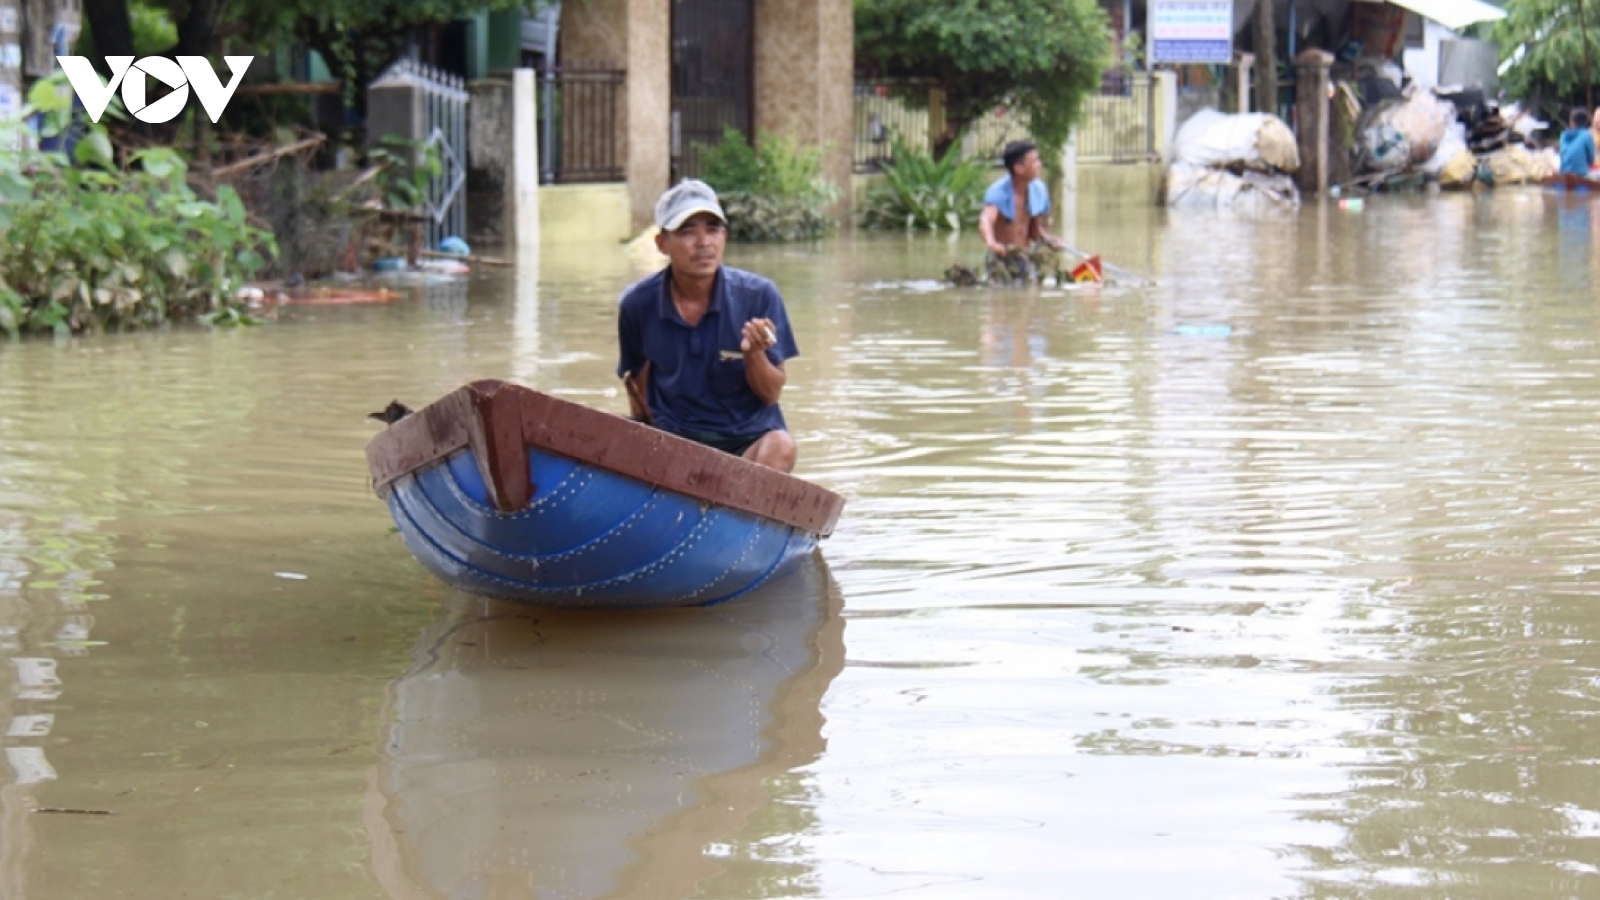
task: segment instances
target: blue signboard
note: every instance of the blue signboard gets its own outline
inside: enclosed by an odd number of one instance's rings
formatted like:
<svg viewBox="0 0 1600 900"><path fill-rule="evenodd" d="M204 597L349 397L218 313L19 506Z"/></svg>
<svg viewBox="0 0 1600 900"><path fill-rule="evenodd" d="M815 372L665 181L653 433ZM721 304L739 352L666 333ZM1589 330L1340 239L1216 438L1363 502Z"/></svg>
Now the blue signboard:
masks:
<svg viewBox="0 0 1600 900"><path fill-rule="evenodd" d="M1233 0L1149 0L1148 13L1150 63L1228 63L1232 61L1233 13Z"/></svg>

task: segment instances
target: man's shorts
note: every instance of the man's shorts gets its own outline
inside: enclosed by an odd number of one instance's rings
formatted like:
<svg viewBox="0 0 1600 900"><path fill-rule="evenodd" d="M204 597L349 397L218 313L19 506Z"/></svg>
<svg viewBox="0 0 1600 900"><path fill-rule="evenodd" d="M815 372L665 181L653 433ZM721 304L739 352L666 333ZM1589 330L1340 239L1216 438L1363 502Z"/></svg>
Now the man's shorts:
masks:
<svg viewBox="0 0 1600 900"><path fill-rule="evenodd" d="M739 457L763 435L747 436L731 436L710 432L697 432L695 433L682 433L680 436Z"/></svg>

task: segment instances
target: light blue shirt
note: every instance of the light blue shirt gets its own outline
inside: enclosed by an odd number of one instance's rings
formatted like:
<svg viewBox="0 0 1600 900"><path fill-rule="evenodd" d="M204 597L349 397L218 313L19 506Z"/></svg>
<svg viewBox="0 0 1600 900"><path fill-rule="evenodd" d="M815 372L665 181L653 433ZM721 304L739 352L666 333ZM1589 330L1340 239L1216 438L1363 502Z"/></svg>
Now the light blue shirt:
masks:
<svg viewBox="0 0 1600 900"><path fill-rule="evenodd" d="M1592 133L1589 128L1567 128L1560 136L1560 158L1559 172L1587 178L1596 157L1596 149Z"/></svg>
<svg viewBox="0 0 1600 900"><path fill-rule="evenodd" d="M984 205L994 205L1003 217L1012 222L1018 222L1015 206L1015 197L1012 176L1008 174L990 185L984 197ZM1030 216L1041 216L1050 212L1050 203L1047 189L1041 180L1035 179L1028 185L1028 212Z"/></svg>

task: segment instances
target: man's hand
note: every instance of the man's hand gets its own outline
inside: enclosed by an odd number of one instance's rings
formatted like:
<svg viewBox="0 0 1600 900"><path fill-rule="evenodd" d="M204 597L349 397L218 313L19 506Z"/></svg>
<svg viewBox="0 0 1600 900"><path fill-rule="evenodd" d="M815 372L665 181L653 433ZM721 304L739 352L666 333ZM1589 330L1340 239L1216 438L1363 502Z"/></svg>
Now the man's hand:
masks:
<svg viewBox="0 0 1600 900"><path fill-rule="evenodd" d="M763 353L777 343L775 328L769 319L761 318L755 318L746 322L743 327L740 348L743 354Z"/></svg>
<svg viewBox="0 0 1600 900"><path fill-rule="evenodd" d="M766 351L776 344L777 336L775 328L769 319L753 318L743 325L740 348L744 356L746 382L764 405L772 405L778 402L787 377L781 363L773 363L766 355Z"/></svg>
<svg viewBox="0 0 1600 900"><path fill-rule="evenodd" d="M638 373L628 373L623 376L624 388L629 401L630 418L648 425L653 425L653 416L648 405L648 379L651 364L647 362Z"/></svg>

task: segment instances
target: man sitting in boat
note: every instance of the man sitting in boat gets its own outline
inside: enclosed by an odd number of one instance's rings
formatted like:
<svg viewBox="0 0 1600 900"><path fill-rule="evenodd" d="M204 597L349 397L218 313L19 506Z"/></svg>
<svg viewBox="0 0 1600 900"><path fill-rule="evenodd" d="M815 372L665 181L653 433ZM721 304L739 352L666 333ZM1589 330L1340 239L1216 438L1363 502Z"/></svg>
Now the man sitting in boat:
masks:
<svg viewBox="0 0 1600 900"><path fill-rule="evenodd" d="M799 354L781 296L771 280L721 263L727 242L727 219L712 187L690 178L665 192L656 205L656 246L670 260L667 268L628 287L619 299L619 375L623 378L633 417L664 430L788 473L793 469L797 452L778 403L786 380L784 361Z"/></svg>
<svg viewBox="0 0 1600 900"><path fill-rule="evenodd" d="M1586 111L1580 109L1572 111L1569 121L1569 127L1560 135L1560 165L1559 170L1561 174L1587 178L1596 158L1596 147L1593 134L1590 130L1590 118Z"/></svg>
<svg viewBox="0 0 1600 900"><path fill-rule="evenodd" d="M991 283L1037 283L1045 271L1060 269L1058 254L1065 244L1046 229L1050 208L1048 190L1040 179L1042 164L1035 144L1030 141L1013 141L1004 148L1001 157L1008 173L988 187L977 227L987 249L985 265Z"/></svg>

